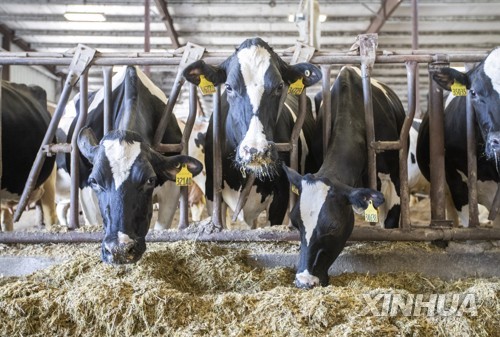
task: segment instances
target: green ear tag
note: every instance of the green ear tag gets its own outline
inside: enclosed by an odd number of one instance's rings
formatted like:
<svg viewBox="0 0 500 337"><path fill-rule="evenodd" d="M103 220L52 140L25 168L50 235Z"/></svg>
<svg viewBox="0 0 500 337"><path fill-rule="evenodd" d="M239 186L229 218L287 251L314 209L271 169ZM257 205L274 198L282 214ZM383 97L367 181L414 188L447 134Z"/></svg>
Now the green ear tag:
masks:
<svg viewBox="0 0 500 337"><path fill-rule="evenodd" d="M466 86L462 84L457 81L454 81L453 85L451 86L452 94L455 96L465 96L467 95L467 91Z"/></svg>
<svg viewBox="0 0 500 337"><path fill-rule="evenodd" d="M177 174L176 177L176 185L179 186L188 186L192 185L192 178L193 176L191 172L187 169L187 165L185 163Z"/></svg>
<svg viewBox="0 0 500 337"><path fill-rule="evenodd" d="M213 83L207 79L206 79L204 75L200 75L200 82L199 87L203 95L207 95L215 93L215 87Z"/></svg>
<svg viewBox="0 0 500 337"><path fill-rule="evenodd" d="M303 81L302 78L299 78L298 80L291 84L290 85L288 91L289 94L299 95L301 94L304 87Z"/></svg>
<svg viewBox="0 0 500 337"><path fill-rule="evenodd" d="M364 213L366 222L372 222L377 223L378 221L378 213L377 209L375 209L371 200L370 200L367 208Z"/></svg>
<svg viewBox="0 0 500 337"><path fill-rule="evenodd" d="M291 190L294 194L299 195L299 190L296 186L292 184L291 186Z"/></svg>

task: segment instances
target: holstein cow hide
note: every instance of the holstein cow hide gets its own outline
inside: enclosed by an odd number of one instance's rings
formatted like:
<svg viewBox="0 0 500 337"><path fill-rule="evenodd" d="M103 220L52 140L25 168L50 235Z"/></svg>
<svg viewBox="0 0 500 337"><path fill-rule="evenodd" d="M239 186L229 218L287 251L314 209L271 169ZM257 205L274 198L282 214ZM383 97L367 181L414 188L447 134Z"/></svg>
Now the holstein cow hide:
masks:
<svg viewBox="0 0 500 337"><path fill-rule="evenodd" d="M293 170L285 167L290 183L298 189L299 199L290 213L292 224L300 230L301 245L299 262L295 282L296 286L305 288L328 284L328 270L343 249L353 229L354 223L353 206L356 210L366 209L371 201L374 207L379 207L379 222L390 228L398 226L400 212L399 191L399 156L397 151L388 151L377 154L378 189L384 193L367 188L367 151L362 82L361 74L359 69L347 66L342 68L331 90L331 111L325 111L321 107L317 127L315 153L322 154L322 134L323 114L331 113L331 136L322 166L317 173L302 176ZM372 80L373 108L375 127L375 139L381 141L397 141L405 118L404 108L395 93L383 83Z"/></svg>
<svg viewBox="0 0 500 337"><path fill-rule="evenodd" d="M433 74L433 80L446 90L451 90L453 84L461 84L467 89L471 99L476 119L477 180L478 202L490 209L499 181L500 145L500 48L496 48L489 53L485 60L466 73L461 72L452 68L443 68ZM461 224L468 227L469 219L469 206L467 181L466 96L458 96L450 98L449 104L445 107L444 118L445 174L448 187ZM417 146L417 159L419 167L426 178L430 181L429 154L429 119L427 114L423 119L419 134ZM494 226L500 226L500 217L496 217Z"/></svg>
<svg viewBox="0 0 500 337"><path fill-rule="evenodd" d="M289 153L277 153L275 143L289 142L293 125L298 111L298 96L287 93L286 88L293 83L300 82L306 87L315 83L321 79L321 71L314 65L307 63L288 65L261 38L253 38L243 42L230 57L218 66L211 66L200 60L186 67L183 74L189 82L199 85L201 75L215 85L224 84L225 88L221 103L221 114L224 142L221 146L223 175L222 197L225 203L234 211L241 191L247 180L249 174L254 174L256 178L245 206L238 218L252 228L256 225L257 218L262 211L266 211L271 225L281 225L287 209L289 197L289 185L280 163L289 163ZM308 99L307 112L299 145L301 171L312 171L317 167L308 155L312 137L314 121L311 111L311 105ZM208 200L213 202L213 120L210 119L206 140L205 166L207 171L206 194Z"/></svg>
<svg viewBox="0 0 500 337"><path fill-rule="evenodd" d="M12 215L13 208L18 203L29 175L32 166L49 125L51 117L47 109L46 92L38 86L27 86L6 81L2 81L2 163L3 167L1 183L2 221L5 230L13 230ZM48 226L55 224L57 220L55 211L54 196L53 180L48 180L54 167L54 157L47 157L41 170L29 200L29 205L41 199L43 211L43 221ZM47 180L47 186L42 186Z"/></svg>
<svg viewBox="0 0 500 337"><path fill-rule="evenodd" d="M179 191L175 185L166 186L168 181L175 181L176 174L184 166L195 176L202 170L202 165L199 161L188 156L165 156L150 149L156 128L165 109L166 96L136 67L127 67L113 77L112 102L112 131L103 136L103 92L99 91L89 97L89 114L85 128L80 132L78 143L82 156L80 163L80 183L83 188L91 188L96 196L105 231L105 235L102 246L102 258L105 262L118 264L135 262L140 258L145 250L145 236L148 232L152 215L152 200L154 191L160 203L159 217L168 225L177 207ZM171 117L162 143L179 143L181 134L174 116ZM71 126L68 137L71 137L74 125Z"/></svg>
<svg viewBox="0 0 500 337"><path fill-rule="evenodd" d="M122 129L138 132L148 144L152 143L155 131L168 100L164 93L139 69L135 67L124 67L112 77L112 122L111 129ZM172 181L156 187L154 191L155 198L159 205L158 218L154 226L155 229L163 229L171 227L177 204L180 190ZM85 159L80 161L80 205L86 225L101 225L103 220L98 208L98 202L94 193L87 181L91 166ZM60 223L66 223L66 214L68 207L69 185L70 155L59 155L57 160L58 170L57 183L58 215ZM89 94L89 113L86 125L92 128L98 139L103 138L104 89ZM67 106L64 116L60 123L58 131L58 142L70 142L78 115L80 98L78 94ZM182 134L175 117L171 116L162 141L164 143L180 143Z"/></svg>

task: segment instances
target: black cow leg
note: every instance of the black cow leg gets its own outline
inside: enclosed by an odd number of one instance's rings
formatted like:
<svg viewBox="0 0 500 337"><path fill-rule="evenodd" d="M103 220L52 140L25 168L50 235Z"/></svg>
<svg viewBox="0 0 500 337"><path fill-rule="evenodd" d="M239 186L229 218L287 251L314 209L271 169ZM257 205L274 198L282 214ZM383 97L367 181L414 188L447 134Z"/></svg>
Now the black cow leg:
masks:
<svg viewBox="0 0 500 337"><path fill-rule="evenodd" d="M399 226L399 222L401 210L401 206L399 205L394 205L389 211L386 218L384 225L385 228L389 229L398 228Z"/></svg>

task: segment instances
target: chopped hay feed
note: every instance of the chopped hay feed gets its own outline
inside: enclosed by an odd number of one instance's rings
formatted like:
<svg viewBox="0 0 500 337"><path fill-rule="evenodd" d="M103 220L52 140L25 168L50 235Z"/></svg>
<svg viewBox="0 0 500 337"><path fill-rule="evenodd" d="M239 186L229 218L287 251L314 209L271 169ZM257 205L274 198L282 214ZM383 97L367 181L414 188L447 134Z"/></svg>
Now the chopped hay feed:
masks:
<svg viewBox="0 0 500 337"><path fill-rule="evenodd" d="M21 278L0 278L0 336L8 336L257 336L493 336L500 331L500 279L470 279L448 282L411 273L380 274L376 275L344 274L330 279L331 286L308 290L296 289L293 285L294 271L286 268L263 269L248 262L248 251L237 244L223 244L191 242L150 244L143 258L135 265L116 267L100 262L98 244L70 245L13 246L1 246L0 252L26 253L29 248L34 255L53 250L67 258L66 262ZM399 312L394 316L366 312L367 303L365 297L375 298L379 294L399 294L404 297L417 294L459 294L462 298L468 294L474 294L477 316L467 312L460 316L426 315L425 309L419 316L407 315ZM296 243L284 243L285 251L298 249ZM377 303L377 308L382 311L383 299Z"/></svg>

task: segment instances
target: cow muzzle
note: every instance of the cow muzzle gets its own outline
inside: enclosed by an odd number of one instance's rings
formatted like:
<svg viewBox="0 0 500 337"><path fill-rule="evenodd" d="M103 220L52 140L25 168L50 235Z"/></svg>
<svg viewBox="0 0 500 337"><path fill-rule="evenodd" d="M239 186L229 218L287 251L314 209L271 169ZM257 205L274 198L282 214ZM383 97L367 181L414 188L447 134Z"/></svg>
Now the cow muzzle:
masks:
<svg viewBox="0 0 500 337"><path fill-rule="evenodd" d="M273 177L277 172L277 163L278 157L276 148L274 142L268 142L265 146L260 148L243 144L238 149L236 160L243 173L247 171L253 173L259 178L266 177Z"/></svg>
<svg viewBox="0 0 500 337"><path fill-rule="evenodd" d="M296 276L294 283L296 287L306 289L310 289L316 286L320 285L320 281L318 277L315 276L310 274L308 270L307 269L300 273L297 273Z"/></svg>
<svg viewBox="0 0 500 337"><path fill-rule="evenodd" d="M102 261L111 264L128 264L137 262L142 256L145 250L145 243L143 248L139 242L134 241L126 242L118 242L118 240L113 240L109 241L104 241L102 244Z"/></svg>

